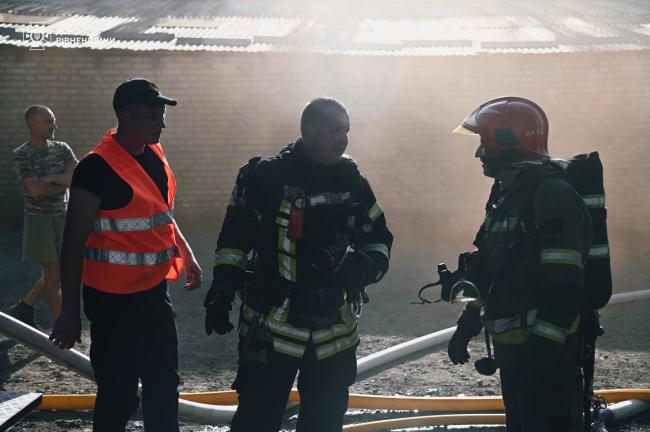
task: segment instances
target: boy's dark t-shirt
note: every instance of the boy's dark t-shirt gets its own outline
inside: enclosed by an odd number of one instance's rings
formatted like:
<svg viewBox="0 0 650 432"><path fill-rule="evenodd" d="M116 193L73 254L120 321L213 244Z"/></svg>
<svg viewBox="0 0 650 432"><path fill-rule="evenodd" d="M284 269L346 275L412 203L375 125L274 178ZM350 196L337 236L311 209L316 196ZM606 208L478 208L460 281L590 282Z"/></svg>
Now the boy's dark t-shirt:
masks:
<svg viewBox="0 0 650 432"><path fill-rule="evenodd" d="M108 164L103 158L96 154L92 154L82 159L76 167L74 171L71 183L71 188L78 187L90 191L101 199L100 210L114 210L124 207L130 202L133 193L131 188ZM161 160L150 147L146 145L144 153L132 156L152 179L157 186L164 200L167 201L168 188L167 183L168 178Z"/></svg>

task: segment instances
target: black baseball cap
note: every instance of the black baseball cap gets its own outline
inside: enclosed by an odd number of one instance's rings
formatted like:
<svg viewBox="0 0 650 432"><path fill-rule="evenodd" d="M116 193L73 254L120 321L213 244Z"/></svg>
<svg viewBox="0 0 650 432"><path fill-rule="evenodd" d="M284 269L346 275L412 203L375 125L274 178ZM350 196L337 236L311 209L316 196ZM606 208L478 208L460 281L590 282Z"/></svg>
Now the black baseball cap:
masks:
<svg viewBox="0 0 650 432"><path fill-rule="evenodd" d="M116 89L113 99L113 105L115 112L128 104L135 103L151 107L159 106L164 104L172 106L177 106L177 101L161 94L157 86L152 82L142 78L132 78L120 84Z"/></svg>

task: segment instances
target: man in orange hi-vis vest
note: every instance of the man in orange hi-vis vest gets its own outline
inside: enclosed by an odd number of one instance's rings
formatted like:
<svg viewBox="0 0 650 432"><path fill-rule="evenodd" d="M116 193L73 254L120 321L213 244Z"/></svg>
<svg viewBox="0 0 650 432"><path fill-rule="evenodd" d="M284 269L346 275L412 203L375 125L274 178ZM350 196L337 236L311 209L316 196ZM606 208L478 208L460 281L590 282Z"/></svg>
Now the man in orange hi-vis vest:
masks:
<svg viewBox="0 0 650 432"><path fill-rule="evenodd" d="M173 217L175 181L159 141L165 126L165 105L175 106L178 102L160 94L156 85L140 77L123 82L115 91L113 104L118 120L118 128L109 130L98 145L81 160L73 174L70 199L63 240L61 266L62 310L50 338L60 349L69 349L80 340L80 284L83 284L84 310L90 322L90 358L98 388L93 421L93 431L123 431L130 417L138 408L138 380L143 384L143 408L145 429L153 431L178 431L178 373L177 338L174 315L166 280L176 280L183 269L186 275L185 289L189 291L199 287L202 277L201 269Z"/></svg>

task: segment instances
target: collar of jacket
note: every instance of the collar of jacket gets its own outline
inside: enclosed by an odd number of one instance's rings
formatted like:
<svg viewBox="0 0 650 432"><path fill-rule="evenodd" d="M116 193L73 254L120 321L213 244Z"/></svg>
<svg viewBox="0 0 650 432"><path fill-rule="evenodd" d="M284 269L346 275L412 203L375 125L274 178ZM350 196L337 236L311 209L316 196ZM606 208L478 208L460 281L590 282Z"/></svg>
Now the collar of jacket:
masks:
<svg viewBox="0 0 650 432"><path fill-rule="evenodd" d="M545 160L543 161L525 162L514 165L522 171L517 177L513 185L505 194L509 194L516 191L526 191L544 179L550 177L559 177L564 178L565 174L563 168L550 160Z"/></svg>
<svg viewBox="0 0 650 432"><path fill-rule="evenodd" d="M304 143L302 137L287 145L280 151L279 156L288 156L298 163L311 164L315 166L321 166L327 169L328 165L323 165L310 159L306 154L304 150ZM332 167L341 167L341 166L357 168L357 162L353 157L347 154L343 154L340 162Z"/></svg>

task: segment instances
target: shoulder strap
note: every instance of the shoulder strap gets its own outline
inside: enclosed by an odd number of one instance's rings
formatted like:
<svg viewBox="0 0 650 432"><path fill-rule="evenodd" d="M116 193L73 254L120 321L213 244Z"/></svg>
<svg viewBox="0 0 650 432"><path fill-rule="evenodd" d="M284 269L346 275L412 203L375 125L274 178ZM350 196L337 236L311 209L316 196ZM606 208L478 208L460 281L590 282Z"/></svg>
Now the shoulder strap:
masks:
<svg viewBox="0 0 650 432"><path fill-rule="evenodd" d="M534 222L534 199L540 185L545 181L553 178L564 179L568 181L563 173L557 172L553 172L541 176L533 181L529 187L525 189L526 198L522 206L520 215L524 228L535 235L538 232Z"/></svg>

